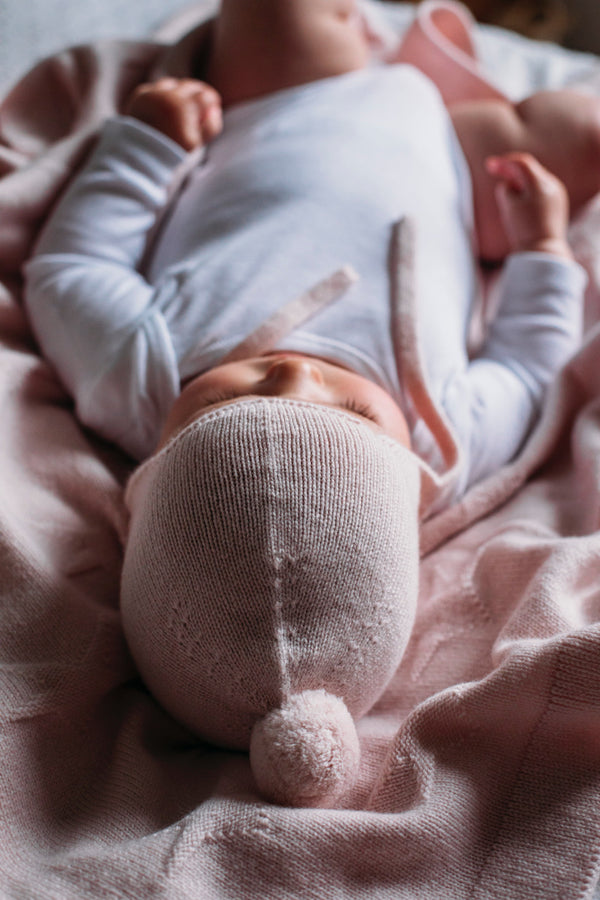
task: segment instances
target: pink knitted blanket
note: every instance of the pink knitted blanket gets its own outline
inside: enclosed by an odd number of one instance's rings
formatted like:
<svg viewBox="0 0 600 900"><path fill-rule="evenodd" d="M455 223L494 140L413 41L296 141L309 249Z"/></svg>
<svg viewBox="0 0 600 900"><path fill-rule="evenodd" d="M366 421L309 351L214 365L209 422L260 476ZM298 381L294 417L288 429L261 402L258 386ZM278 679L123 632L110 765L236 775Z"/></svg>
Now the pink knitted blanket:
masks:
<svg viewBox="0 0 600 900"><path fill-rule="evenodd" d="M137 679L121 634L118 606L124 460L77 425L70 402L32 340L20 303L20 267L58 190L70 176L97 125L164 56L158 44L110 43L71 50L41 65L12 92L0 108L0 395L3 420L0 441L0 543L3 601L0 607L0 891L2 897L83 898L338 898L561 900L592 897L600 865L600 417L600 331L592 315L584 346L557 381L539 427L519 460L471 492L460 505L431 521L424 532L420 604L414 635L400 669L380 703L359 724L363 763L357 788L341 810L302 810L267 805L257 797L246 756L201 746L162 712ZM468 36L470 24L457 12L461 33Z"/></svg>

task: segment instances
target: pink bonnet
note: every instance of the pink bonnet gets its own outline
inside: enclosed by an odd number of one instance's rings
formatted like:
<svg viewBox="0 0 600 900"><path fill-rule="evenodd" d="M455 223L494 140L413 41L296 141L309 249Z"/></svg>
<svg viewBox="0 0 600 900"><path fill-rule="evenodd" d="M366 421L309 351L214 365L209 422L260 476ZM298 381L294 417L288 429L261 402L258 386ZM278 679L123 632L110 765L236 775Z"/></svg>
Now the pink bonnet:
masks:
<svg viewBox="0 0 600 900"><path fill-rule="evenodd" d="M126 490L130 519L122 579L121 604L125 634L144 681L164 708L202 738L221 747L248 750L257 786L268 799L287 805L334 806L353 784L360 761L355 723L380 697L402 658L414 621L418 581L419 464L411 452L351 414L310 403L278 398L258 398L227 404L196 419L136 471Z"/></svg>

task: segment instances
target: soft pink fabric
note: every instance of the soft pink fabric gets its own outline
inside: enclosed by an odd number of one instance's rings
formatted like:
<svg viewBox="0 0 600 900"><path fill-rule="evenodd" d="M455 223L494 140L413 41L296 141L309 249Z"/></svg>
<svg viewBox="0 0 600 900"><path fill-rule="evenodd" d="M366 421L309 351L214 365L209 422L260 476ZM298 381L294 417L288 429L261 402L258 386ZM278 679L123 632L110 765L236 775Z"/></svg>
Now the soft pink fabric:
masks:
<svg viewBox="0 0 600 900"><path fill-rule="evenodd" d="M418 589L420 472L417 458L411 451L346 411L283 398L250 398L206 413L184 429L136 471L127 488L126 501L130 514L122 574L121 607L125 635L144 681L167 711L213 745L251 751L251 767L260 769L263 794L288 805L333 805L354 785L345 759L357 757L352 721L364 715L380 697L397 668L408 643L415 615ZM314 703L322 690L347 708L333 741L326 713L332 701ZM268 750L269 766L259 759L254 733L267 717L272 725L261 728L261 747ZM298 717L293 697L312 696Z"/></svg>
<svg viewBox="0 0 600 900"><path fill-rule="evenodd" d="M359 770L360 758L360 745L354 721L345 703L340 697L320 688L293 694L280 706L272 710L253 727L249 750L251 768L257 785L263 796L279 804L303 807L335 807L354 785Z"/></svg>
<svg viewBox="0 0 600 900"><path fill-rule="evenodd" d="M3 171L16 173L0 181L0 267L0 348L3 427L0 442L0 513L3 603L0 609L0 892L3 896L81 900L85 898L276 898L282 900L318 897L471 900L583 900L591 897L600 869L600 332L591 326L584 346L556 385L539 432L529 445L527 466L518 463L465 498L453 515L464 530L423 558L422 587L414 635L401 666L376 708L359 725L362 763L355 790L340 810L288 809L259 801L246 756L204 748L164 714L139 683L124 646L117 607L120 514L119 489L126 462L81 432L63 390L38 354L20 310L18 268L60 180L67 176L82 135L75 112L49 132L33 98L55 110L86 110L86 123L97 121L156 57L157 47L110 45L67 54L42 68L27 84L28 107L17 91L0 110ZM496 511L475 522L483 497Z"/></svg>
<svg viewBox="0 0 600 900"><path fill-rule="evenodd" d="M388 61L409 63L418 67L435 82L447 104L463 100L506 99L505 95L491 84L477 59L472 37L474 19L467 8L450 0L424 0L417 8L414 21L405 34L399 47L388 55Z"/></svg>

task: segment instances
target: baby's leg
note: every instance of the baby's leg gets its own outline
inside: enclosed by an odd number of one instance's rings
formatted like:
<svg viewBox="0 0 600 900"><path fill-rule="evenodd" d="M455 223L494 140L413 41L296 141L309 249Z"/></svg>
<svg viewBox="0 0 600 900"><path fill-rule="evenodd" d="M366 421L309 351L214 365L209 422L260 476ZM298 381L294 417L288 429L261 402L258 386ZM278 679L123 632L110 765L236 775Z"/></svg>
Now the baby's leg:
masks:
<svg viewBox="0 0 600 900"><path fill-rule="evenodd" d="M253 98L285 88L363 68L368 59L368 48L356 8L356 0L223 0L219 16L215 23L205 78L222 96L224 105Z"/></svg>
<svg viewBox="0 0 600 900"><path fill-rule="evenodd" d="M487 156L525 150L538 158L542 164L561 179L567 187L572 214L576 214L582 206L600 191L600 99L568 90L539 92L517 104L495 100L466 102L454 105L450 110L456 131L471 170L474 198L476 232L481 258L498 262L507 254L508 249L495 201L493 180L484 169Z"/></svg>

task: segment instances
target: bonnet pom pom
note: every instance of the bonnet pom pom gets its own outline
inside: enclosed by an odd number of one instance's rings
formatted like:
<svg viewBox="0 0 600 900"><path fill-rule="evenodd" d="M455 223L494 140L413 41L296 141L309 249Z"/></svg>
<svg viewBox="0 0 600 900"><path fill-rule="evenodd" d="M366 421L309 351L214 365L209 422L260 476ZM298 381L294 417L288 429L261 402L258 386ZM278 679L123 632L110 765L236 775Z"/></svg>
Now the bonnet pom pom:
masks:
<svg viewBox="0 0 600 900"><path fill-rule="evenodd" d="M353 784L358 770L360 755L360 748L354 722L343 700L323 690L308 690L291 696L280 707L270 711L254 725L250 743L250 761L255 780L263 796L270 801L289 806L332 807Z"/></svg>

